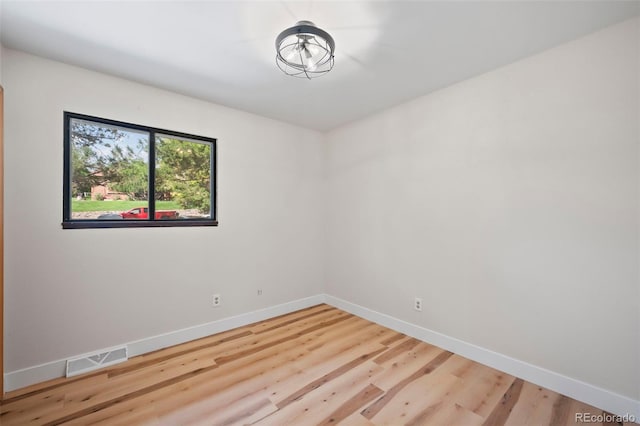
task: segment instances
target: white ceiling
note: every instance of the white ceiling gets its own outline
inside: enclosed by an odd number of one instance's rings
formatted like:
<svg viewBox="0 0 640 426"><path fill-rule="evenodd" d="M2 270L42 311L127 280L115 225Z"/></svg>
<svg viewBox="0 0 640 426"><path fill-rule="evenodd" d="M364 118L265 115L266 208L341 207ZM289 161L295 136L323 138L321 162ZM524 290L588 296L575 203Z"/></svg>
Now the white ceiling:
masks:
<svg viewBox="0 0 640 426"><path fill-rule="evenodd" d="M640 2L636 1L334 1L44 1L0 0L0 41L4 46L137 81L246 111L324 131L506 64L640 14ZM278 33L299 20L311 20L331 34L336 42L335 68L327 75L310 81L286 76L276 67L274 41Z"/></svg>

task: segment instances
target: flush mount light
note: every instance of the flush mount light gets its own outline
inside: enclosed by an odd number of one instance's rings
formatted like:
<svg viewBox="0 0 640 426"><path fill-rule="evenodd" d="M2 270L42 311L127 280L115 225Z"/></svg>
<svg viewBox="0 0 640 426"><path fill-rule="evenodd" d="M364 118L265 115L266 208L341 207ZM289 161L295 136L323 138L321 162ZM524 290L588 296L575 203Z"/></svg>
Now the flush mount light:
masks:
<svg viewBox="0 0 640 426"><path fill-rule="evenodd" d="M335 43L332 37L325 31L317 27L311 21L299 21L296 25L281 32L276 39L276 62L278 66L285 74L296 77L311 79L325 74L333 68L334 60Z"/></svg>

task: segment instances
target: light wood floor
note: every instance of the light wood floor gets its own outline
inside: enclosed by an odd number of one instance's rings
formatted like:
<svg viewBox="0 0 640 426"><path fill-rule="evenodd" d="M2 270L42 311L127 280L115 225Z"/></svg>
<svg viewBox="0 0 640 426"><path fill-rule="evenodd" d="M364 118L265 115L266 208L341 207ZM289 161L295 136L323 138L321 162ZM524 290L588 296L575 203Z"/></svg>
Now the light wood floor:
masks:
<svg viewBox="0 0 640 426"><path fill-rule="evenodd" d="M226 425L245 424L268 425L319 425L340 423L346 425L576 425L576 413L604 414L600 410L372 323L327 305L321 305L131 359L125 363L83 376L51 381L7 394L1 405L0 425L102 424L107 425Z"/></svg>

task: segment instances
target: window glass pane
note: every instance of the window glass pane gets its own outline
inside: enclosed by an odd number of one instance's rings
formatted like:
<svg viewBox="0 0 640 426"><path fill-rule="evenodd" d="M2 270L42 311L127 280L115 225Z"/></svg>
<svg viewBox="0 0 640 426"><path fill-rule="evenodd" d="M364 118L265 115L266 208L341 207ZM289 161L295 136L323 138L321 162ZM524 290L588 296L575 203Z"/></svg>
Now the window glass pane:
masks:
<svg viewBox="0 0 640 426"><path fill-rule="evenodd" d="M95 122L72 118L70 122L71 188L71 219L102 220L138 220L147 218L148 198L149 133Z"/></svg>
<svg viewBox="0 0 640 426"><path fill-rule="evenodd" d="M155 186L156 210L161 219L197 219L210 218L211 202L211 152L212 147L211 143L157 134L155 147L156 157ZM172 217L172 212L178 212L177 217Z"/></svg>

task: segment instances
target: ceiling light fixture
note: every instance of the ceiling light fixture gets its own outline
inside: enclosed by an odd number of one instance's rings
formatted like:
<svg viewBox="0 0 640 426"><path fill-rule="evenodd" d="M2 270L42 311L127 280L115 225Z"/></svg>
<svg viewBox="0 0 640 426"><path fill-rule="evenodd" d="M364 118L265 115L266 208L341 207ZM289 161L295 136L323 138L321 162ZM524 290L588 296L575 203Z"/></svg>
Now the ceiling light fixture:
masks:
<svg viewBox="0 0 640 426"><path fill-rule="evenodd" d="M278 66L285 74L296 77L310 79L326 74L333 68L334 62L335 43L332 37L325 31L315 26L314 22L306 21L299 21L296 25L281 32L276 39L276 62Z"/></svg>

